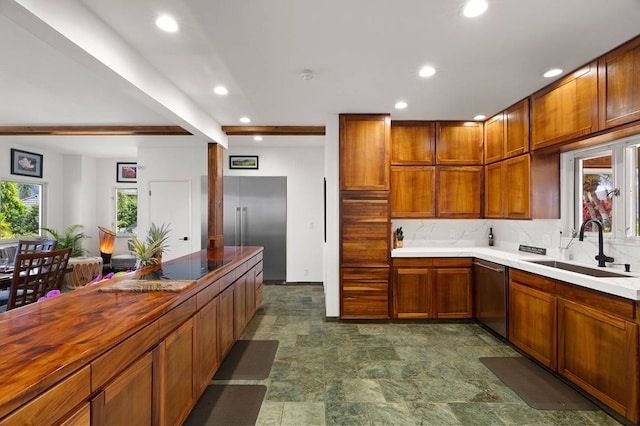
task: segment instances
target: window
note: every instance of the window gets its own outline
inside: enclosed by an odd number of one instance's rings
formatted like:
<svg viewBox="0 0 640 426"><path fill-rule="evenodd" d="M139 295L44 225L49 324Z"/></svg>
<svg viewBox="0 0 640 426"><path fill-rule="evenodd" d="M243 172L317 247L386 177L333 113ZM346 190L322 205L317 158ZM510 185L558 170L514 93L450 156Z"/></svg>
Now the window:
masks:
<svg viewBox="0 0 640 426"><path fill-rule="evenodd" d="M640 236L640 195L638 173L640 166L640 138L636 136L602 146L563 154L563 173L571 171L563 180L567 192L563 192L563 224L566 229L578 229L586 220L594 218L602 223L605 236L616 240L634 239ZM585 226L585 231L593 232L597 230L592 224Z"/></svg>
<svg viewBox="0 0 640 426"><path fill-rule="evenodd" d="M5 239L15 239L26 237L41 236L43 204L43 184L37 184L2 180L0 183L0 238Z"/></svg>
<svg viewBox="0 0 640 426"><path fill-rule="evenodd" d="M137 230L137 188L116 188L116 234L135 234Z"/></svg>

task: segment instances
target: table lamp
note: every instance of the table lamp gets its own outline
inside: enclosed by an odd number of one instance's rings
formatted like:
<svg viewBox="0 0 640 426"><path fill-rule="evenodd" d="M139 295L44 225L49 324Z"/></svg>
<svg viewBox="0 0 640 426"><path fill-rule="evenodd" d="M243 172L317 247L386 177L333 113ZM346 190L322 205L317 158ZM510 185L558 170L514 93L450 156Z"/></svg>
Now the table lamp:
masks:
<svg viewBox="0 0 640 426"><path fill-rule="evenodd" d="M110 264L112 254L115 240L115 232L109 229L99 226L99 246L100 254L103 260L103 265L107 265Z"/></svg>

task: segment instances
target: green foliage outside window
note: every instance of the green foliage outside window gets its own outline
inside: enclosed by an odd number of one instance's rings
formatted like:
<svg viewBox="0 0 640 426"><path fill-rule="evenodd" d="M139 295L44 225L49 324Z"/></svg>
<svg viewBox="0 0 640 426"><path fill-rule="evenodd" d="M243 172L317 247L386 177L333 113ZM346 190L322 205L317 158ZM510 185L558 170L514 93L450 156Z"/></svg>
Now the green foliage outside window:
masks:
<svg viewBox="0 0 640 426"><path fill-rule="evenodd" d="M0 238L16 238L34 236L40 235L39 231L40 227L40 185L23 184L14 182L2 181L0 184ZM33 197L37 197L35 203L32 199L31 205L27 205L25 201Z"/></svg>
<svg viewBox="0 0 640 426"><path fill-rule="evenodd" d="M119 188L116 190L117 196L117 201L116 205L117 209L116 215L117 233L126 233L128 234L135 233L137 228L137 189Z"/></svg>

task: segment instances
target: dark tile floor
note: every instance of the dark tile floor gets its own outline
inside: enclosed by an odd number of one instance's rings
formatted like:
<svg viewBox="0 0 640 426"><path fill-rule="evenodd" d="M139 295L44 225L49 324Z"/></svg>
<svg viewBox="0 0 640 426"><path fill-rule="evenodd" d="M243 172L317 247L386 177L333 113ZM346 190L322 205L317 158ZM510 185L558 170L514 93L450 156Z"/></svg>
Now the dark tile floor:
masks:
<svg viewBox="0 0 640 426"><path fill-rule="evenodd" d="M264 290L265 302L245 331L243 339L278 339L280 343L270 377L266 380L251 382L265 384L269 388L258 419L258 425L541 425L611 425L619 423L602 411L539 411L531 408L489 371L477 358L485 356L518 356L517 352L476 324L428 323L361 323L325 321L323 287L318 285L282 286L269 285ZM250 383L245 380L225 383Z"/></svg>

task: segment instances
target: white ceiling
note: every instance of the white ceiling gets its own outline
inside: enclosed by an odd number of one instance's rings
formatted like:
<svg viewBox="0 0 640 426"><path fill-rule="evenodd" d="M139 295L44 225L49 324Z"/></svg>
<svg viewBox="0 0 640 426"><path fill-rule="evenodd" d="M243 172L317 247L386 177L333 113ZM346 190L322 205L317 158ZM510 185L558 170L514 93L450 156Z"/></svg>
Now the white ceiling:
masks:
<svg viewBox="0 0 640 426"><path fill-rule="evenodd" d="M135 156L135 147L141 143L207 143L213 125L240 125L239 116L251 116L253 125L324 125L328 116L340 113L391 113L394 120L469 120L478 113L490 116L550 83L541 73L554 66L570 71L639 34L640 0L489 0L489 10L477 19L466 19L459 13L464 0L273 0L49 0L0 0L0 94L0 125L181 125L194 133L193 137L18 137L21 143L37 146L58 146L65 152L99 156ZM182 28L176 34L162 33L153 24L160 13L173 13ZM431 64L439 70L433 78L422 79L416 74L423 64ZM230 90L225 98L213 94L211 88L221 83ZM229 145L254 143L247 137L229 137ZM261 143L292 145L285 138L267 138ZM299 77L303 69L313 69L314 79L305 82ZM409 107L399 112L393 107L396 101L405 100ZM0 137L0 143L10 143L17 137ZM293 144L304 144L307 138L297 138ZM317 136L308 143L319 143Z"/></svg>

